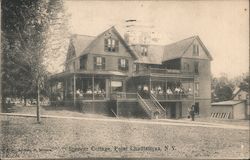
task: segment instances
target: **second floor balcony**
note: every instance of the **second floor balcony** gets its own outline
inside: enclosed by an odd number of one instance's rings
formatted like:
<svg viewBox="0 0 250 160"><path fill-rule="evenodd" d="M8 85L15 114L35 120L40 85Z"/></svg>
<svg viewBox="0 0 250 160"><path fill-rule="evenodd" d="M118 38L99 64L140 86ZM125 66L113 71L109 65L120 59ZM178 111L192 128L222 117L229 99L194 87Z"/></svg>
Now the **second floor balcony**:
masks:
<svg viewBox="0 0 250 160"><path fill-rule="evenodd" d="M140 70L134 71L133 75L136 76L152 76L169 77L181 77L192 78L194 77L194 73L192 72L186 72L176 69L169 69L153 68L145 68Z"/></svg>

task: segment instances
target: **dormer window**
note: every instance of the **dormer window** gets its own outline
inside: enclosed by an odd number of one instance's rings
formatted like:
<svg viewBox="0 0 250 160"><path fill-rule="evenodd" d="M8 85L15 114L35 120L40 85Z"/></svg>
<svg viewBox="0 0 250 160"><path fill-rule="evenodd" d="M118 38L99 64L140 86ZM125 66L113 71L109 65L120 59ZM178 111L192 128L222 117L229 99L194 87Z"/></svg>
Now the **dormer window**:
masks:
<svg viewBox="0 0 250 160"><path fill-rule="evenodd" d="M143 56L147 56L148 52L148 50L147 46L141 46L141 55Z"/></svg>
<svg viewBox="0 0 250 160"><path fill-rule="evenodd" d="M105 51L108 52L118 52L119 48L119 41L115 39L111 38L106 38L104 41L105 45L104 43L105 49Z"/></svg>
<svg viewBox="0 0 250 160"><path fill-rule="evenodd" d="M199 56L199 45L198 44L194 44L193 47L193 55L195 56Z"/></svg>

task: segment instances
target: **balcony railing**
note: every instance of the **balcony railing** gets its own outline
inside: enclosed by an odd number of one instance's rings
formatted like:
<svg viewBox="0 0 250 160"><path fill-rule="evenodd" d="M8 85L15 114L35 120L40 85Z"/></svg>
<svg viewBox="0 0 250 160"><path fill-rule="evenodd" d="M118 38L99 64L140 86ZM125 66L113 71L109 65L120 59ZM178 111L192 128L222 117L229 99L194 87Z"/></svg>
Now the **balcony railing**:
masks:
<svg viewBox="0 0 250 160"><path fill-rule="evenodd" d="M168 74L172 75L170 74L175 75L173 74L177 75L181 75L180 74L193 76L195 74L192 72L184 72L180 70L176 69L168 69L152 68L147 68L149 69L138 70L140 71L135 71L134 73L135 77L137 75L164 75Z"/></svg>
<svg viewBox="0 0 250 160"><path fill-rule="evenodd" d="M183 101L187 100L188 101L193 100L193 94L174 94L170 95L165 93L161 94L154 94L150 93L157 99L155 100L162 101ZM137 93L118 92L116 92L111 94L111 99L114 100L137 100L138 98Z"/></svg>

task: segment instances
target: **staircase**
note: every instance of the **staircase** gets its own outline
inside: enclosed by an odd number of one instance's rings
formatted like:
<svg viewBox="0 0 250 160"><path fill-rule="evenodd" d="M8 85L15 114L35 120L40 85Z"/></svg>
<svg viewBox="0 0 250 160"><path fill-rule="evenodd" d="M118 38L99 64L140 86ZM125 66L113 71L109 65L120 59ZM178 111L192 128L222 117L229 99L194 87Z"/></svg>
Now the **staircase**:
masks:
<svg viewBox="0 0 250 160"><path fill-rule="evenodd" d="M138 93L137 95L139 104L144 110L146 112L150 119L166 118L166 111L161 105L156 98L152 95L149 96L149 98L142 98L142 96Z"/></svg>

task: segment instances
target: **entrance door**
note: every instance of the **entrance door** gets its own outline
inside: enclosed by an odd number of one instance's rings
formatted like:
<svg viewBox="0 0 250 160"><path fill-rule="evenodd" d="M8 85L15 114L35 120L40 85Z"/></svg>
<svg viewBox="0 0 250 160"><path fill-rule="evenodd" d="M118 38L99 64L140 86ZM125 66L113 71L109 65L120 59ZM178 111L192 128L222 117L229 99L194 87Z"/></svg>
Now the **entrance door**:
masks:
<svg viewBox="0 0 250 160"><path fill-rule="evenodd" d="M170 118L176 118L176 106L174 102L172 105L171 103L170 110Z"/></svg>

